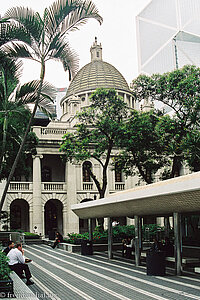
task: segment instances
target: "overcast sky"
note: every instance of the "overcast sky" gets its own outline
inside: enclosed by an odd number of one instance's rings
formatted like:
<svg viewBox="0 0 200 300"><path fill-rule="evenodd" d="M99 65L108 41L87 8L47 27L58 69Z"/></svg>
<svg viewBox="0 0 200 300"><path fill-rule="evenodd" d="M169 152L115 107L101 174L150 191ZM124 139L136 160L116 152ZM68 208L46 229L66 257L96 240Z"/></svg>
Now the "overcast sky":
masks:
<svg viewBox="0 0 200 300"><path fill-rule="evenodd" d="M103 24L100 26L96 20L89 20L87 24L80 27L80 30L69 34L69 41L72 48L78 53L80 60L80 68L90 62L90 47L94 41L95 36L102 45L103 51L103 60L115 66L123 75L129 84L138 75L137 54L135 16L152 0L93 0L99 10L100 15L103 17ZM30 7L41 14L42 14L45 7L49 7L53 2L52 0L1 0L0 13L2 17L8 8L19 6ZM49 62L46 67L46 74L45 79L57 87L67 87L69 83L68 80L68 74L63 71L62 64L57 62ZM34 79L38 79L40 74L40 69L39 64L31 62L26 60L21 81L26 82Z"/></svg>

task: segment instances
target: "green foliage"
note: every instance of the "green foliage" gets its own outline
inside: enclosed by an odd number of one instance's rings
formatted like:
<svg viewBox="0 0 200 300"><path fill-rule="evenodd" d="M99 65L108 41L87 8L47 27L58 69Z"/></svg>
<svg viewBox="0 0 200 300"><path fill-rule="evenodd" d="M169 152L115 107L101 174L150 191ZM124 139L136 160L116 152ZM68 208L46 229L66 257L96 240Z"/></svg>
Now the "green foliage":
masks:
<svg viewBox="0 0 200 300"><path fill-rule="evenodd" d="M38 239L41 237L37 234L28 232L24 232L25 238L26 239Z"/></svg>
<svg viewBox="0 0 200 300"><path fill-rule="evenodd" d="M11 269L9 267L8 263L9 259L5 254L5 252L4 254L0 248L0 280L8 280L9 278L10 272L11 274Z"/></svg>
<svg viewBox="0 0 200 300"><path fill-rule="evenodd" d="M16 114L14 113L10 115L9 123L7 129L7 139L6 146L4 150L4 159L1 165L1 169L0 180L8 177L18 150L26 128L27 124L29 120L30 112L25 110L23 114ZM30 157L30 156L36 152L36 147L38 143L38 139L34 132L29 132L24 148L19 160L17 167L15 171L14 176L19 176L24 175L27 179L29 175L31 170L27 165L27 161ZM0 115L0 129L3 125L3 120ZM0 142L2 139L2 130L0 130ZM0 143L0 152L2 149L2 143Z"/></svg>
<svg viewBox="0 0 200 300"><path fill-rule="evenodd" d="M113 239L116 240L121 241L126 238L129 237L135 237L135 227L134 225L130 225L122 226L118 225L113 228Z"/></svg>
<svg viewBox="0 0 200 300"><path fill-rule="evenodd" d="M90 237L89 236L88 232L83 234L73 233L68 233L68 238L66 239L63 240L65 241L72 244L80 244L82 239L86 240Z"/></svg>
<svg viewBox="0 0 200 300"><path fill-rule="evenodd" d="M194 130L189 134L188 132L186 135L185 144L184 155L187 162L191 169L191 170L195 172L200 171L200 131L198 130Z"/></svg>
<svg viewBox="0 0 200 300"><path fill-rule="evenodd" d="M169 172L165 169L165 176L168 172L171 178L172 177L180 175L180 169L183 162L187 161L191 169L195 171L199 170L200 158L199 137L197 133L199 130L200 120L199 116L200 106L200 69L195 66L191 66L187 65L180 69L160 75L161 74L153 74L152 76L140 75L137 79L133 81L133 92L138 101L141 101L145 99L156 100L161 102L169 107L174 114L172 118L169 117L163 118L157 128L163 144L166 155L170 156L172 163Z"/></svg>
<svg viewBox="0 0 200 300"><path fill-rule="evenodd" d="M130 117L126 123L124 123L124 129L121 135L118 136L118 146L123 149L115 158L113 163L119 170L123 170L126 176L138 174L145 182L149 184L153 182L153 176L157 171L168 163L168 159L163 150L163 145L160 134L157 130L157 125L163 117L161 112L145 112L133 111L130 116Z"/></svg>
<svg viewBox="0 0 200 300"><path fill-rule="evenodd" d="M1 225L3 230L6 230L4 231L8 230L8 224L10 220L10 217L8 212L6 211L1 211L0 214L0 225Z"/></svg>
<svg viewBox="0 0 200 300"><path fill-rule="evenodd" d="M133 225L125 225L121 226L119 225L114 227L113 228L113 241L116 242L120 242L124 239L129 237L134 238L135 236L135 226ZM143 240L151 240L152 242L153 237L157 236L158 230L161 234L162 238L164 238L164 227L162 227L156 224L144 224L142 227L142 232ZM100 242L107 243L108 235L108 231L106 230L102 232L100 227L98 225L93 232L93 242L96 243ZM82 239L89 239L89 233L87 232L83 234L71 233L68 234L68 238L64 240L65 242L73 244L80 244Z"/></svg>
<svg viewBox="0 0 200 300"><path fill-rule="evenodd" d="M102 167L102 171L101 180L97 179L96 175L92 169L87 170L94 181L100 194L100 198L104 197L105 192L107 185L107 174L106 174L108 166L112 153L113 148L117 145L118 136L121 134L124 121L127 116L128 112L126 105L121 97L119 97L114 89L104 89L102 88L97 90L92 94L90 99L91 103L90 107L85 109L77 115L77 117L80 123L76 126L76 130L72 133L67 133L64 137L59 150L64 153L63 158L67 161L74 163L87 160L88 159L95 159Z"/></svg>
<svg viewBox="0 0 200 300"><path fill-rule="evenodd" d="M89 238L89 233L87 232L83 234L72 233L68 233L68 238L63 240L65 241L72 244L80 244L82 239L84 240L88 240ZM93 242L96 243L101 242L103 240L107 239L107 232L101 232L97 229L96 228L93 232Z"/></svg>
<svg viewBox="0 0 200 300"><path fill-rule="evenodd" d="M95 18L101 25L102 21L102 18L98 13L96 6L90 1L84 1L74 0L70 1L55 1L49 8L45 8L42 18L37 11L36 14L31 8L19 7L9 9L4 16L5 23L8 19L11 25L0 23L1 31L3 38L1 42L1 48L8 57L17 58L29 58L40 63L41 68L40 77L37 87L37 91L35 95L34 107L26 130L7 180L1 199L0 205L0 209L2 209L10 182L14 174L20 155L22 151L29 131L39 103L44 94L43 94L45 71L45 62L51 59L59 60L63 63L64 70L69 72L69 81L75 75L78 68L78 63L76 54L70 49L68 41L66 39L68 33L86 22L90 18ZM47 104L50 97L47 97ZM3 144L5 145L5 135ZM4 156L4 148L2 152ZM1 158L0 162L4 160ZM10 41L12 43L6 43Z"/></svg>

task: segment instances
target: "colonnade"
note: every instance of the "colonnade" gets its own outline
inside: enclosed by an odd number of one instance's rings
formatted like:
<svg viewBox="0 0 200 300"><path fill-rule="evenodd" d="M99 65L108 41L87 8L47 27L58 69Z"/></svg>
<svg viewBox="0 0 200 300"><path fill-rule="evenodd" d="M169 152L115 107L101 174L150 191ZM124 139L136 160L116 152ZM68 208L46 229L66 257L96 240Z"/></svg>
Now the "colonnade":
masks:
<svg viewBox="0 0 200 300"><path fill-rule="evenodd" d="M174 254L175 258L175 271L176 275L181 275L182 271L182 261L181 240L181 217L180 213L174 212L173 214L174 232L174 236L175 240L174 244L175 248ZM141 262L142 240L142 235L141 216L134 216L135 222L135 266L139 266ZM113 245L112 224L112 218L108 216L108 259L112 259L113 257ZM89 219L89 240L92 241L92 228L91 224L92 224L91 219Z"/></svg>

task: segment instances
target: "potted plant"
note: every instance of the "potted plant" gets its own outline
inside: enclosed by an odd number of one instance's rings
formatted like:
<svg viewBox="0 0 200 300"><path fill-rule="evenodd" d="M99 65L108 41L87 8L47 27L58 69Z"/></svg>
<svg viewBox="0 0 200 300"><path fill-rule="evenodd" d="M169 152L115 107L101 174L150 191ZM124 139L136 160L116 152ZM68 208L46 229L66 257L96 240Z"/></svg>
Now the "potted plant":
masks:
<svg viewBox="0 0 200 300"><path fill-rule="evenodd" d="M7 256L6 257L5 252L4 254L0 248L0 292L1 298L10 297L13 292L13 281L10 277L11 270L9 267L8 262L9 260Z"/></svg>

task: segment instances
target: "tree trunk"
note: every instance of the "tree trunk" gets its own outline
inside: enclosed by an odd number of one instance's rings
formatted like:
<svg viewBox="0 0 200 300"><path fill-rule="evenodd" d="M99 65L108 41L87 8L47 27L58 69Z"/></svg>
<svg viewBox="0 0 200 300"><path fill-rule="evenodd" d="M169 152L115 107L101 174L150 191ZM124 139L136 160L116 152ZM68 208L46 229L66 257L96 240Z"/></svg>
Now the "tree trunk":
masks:
<svg viewBox="0 0 200 300"><path fill-rule="evenodd" d="M19 159L26 141L27 136L30 130L33 119L37 109L41 93L44 77L44 70L42 70L41 73L42 75L40 79L40 84L38 90L37 97L32 114L27 127L24 137L20 146L14 162L10 172L4 189L1 200L0 205L0 213L2 210L5 199L9 186L11 180L13 176Z"/></svg>
<svg viewBox="0 0 200 300"><path fill-rule="evenodd" d="M7 128L8 127L7 124L7 114L6 114L4 119L3 128L3 136L2 149L0 159L0 177L1 179L1 175L3 168L3 159L5 152L6 144Z"/></svg>
<svg viewBox="0 0 200 300"><path fill-rule="evenodd" d="M173 163L171 172L170 177L171 178L177 177L180 176L181 160L179 156L175 155L173 159Z"/></svg>

